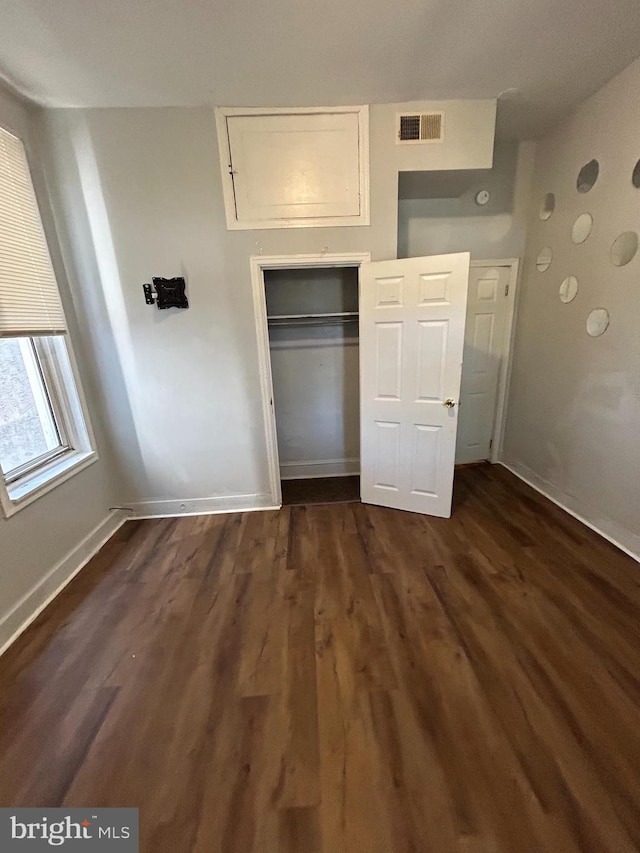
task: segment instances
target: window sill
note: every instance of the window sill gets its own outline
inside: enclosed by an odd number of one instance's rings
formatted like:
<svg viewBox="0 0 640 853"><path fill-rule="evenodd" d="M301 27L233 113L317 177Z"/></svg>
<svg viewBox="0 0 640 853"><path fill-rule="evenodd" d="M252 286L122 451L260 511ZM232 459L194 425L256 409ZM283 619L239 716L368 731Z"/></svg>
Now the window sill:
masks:
<svg viewBox="0 0 640 853"><path fill-rule="evenodd" d="M0 495L5 517L9 518L16 513L90 465L97 461L99 455L94 451L78 451L72 452L57 460L45 469L32 473L21 480L3 488L0 479Z"/></svg>

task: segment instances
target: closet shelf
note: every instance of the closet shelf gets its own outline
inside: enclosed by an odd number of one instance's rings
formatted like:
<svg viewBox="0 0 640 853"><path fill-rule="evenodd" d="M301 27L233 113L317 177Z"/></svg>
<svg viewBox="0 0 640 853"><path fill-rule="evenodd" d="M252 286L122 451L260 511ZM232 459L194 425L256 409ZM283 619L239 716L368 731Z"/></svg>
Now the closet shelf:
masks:
<svg viewBox="0 0 640 853"><path fill-rule="evenodd" d="M358 312L337 312L333 313L300 314L282 315L272 315L267 317L268 324L272 326L317 325L328 325L349 323L358 321Z"/></svg>

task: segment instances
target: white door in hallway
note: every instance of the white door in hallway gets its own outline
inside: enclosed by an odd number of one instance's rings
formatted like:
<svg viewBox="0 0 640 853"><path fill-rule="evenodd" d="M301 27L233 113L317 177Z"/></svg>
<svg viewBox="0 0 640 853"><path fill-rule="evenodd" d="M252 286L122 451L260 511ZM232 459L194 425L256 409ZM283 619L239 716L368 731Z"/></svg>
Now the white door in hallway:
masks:
<svg viewBox="0 0 640 853"><path fill-rule="evenodd" d="M489 459L491 454L491 443L494 430L508 306L508 289L512 269L507 266L474 266L470 267L467 310L457 443L455 462L461 464Z"/></svg>
<svg viewBox="0 0 640 853"><path fill-rule="evenodd" d="M361 495L363 502L443 517L450 517L469 271L469 253L364 263L360 268L361 462Z"/></svg>

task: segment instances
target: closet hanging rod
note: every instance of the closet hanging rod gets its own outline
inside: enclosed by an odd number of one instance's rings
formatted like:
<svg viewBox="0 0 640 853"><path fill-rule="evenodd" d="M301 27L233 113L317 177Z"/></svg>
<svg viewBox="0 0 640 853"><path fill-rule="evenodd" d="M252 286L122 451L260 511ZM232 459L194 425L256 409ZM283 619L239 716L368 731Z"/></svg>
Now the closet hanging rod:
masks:
<svg viewBox="0 0 640 853"><path fill-rule="evenodd" d="M268 315L267 318L269 321L288 320L327 319L336 318L347 318L354 319L358 318L358 312L334 312L332 313L320 313L277 315Z"/></svg>
<svg viewBox="0 0 640 853"><path fill-rule="evenodd" d="M299 326L300 327L319 326L342 325L346 325L350 323L358 322L358 315L348 317L323 317L289 319L271 318L268 322L270 326L275 328Z"/></svg>

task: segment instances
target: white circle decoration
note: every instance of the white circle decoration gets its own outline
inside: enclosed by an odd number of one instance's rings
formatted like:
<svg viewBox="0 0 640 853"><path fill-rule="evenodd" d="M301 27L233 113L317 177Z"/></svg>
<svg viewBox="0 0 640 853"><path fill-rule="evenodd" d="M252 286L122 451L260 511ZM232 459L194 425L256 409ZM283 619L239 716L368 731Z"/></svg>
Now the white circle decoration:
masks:
<svg viewBox="0 0 640 853"><path fill-rule="evenodd" d="M539 272L545 272L550 266L552 262L553 256L553 252L551 247L544 247L540 252L536 260L536 266Z"/></svg>
<svg viewBox="0 0 640 853"><path fill-rule="evenodd" d="M579 173L576 186L579 193L586 193L590 191L598 179L599 173L599 162L594 159L583 166Z"/></svg>
<svg viewBox="0 0 640 853"><path fill-rule="evenodd" d="M545 221L549 219L555 210L555 194L550 192L545 195L539 211L539 216L540 220Z"/></svg>
<svg viewBox="0 0 640 853"><path fill-rule="evenodd" d="M559 296L562 303L570 303L576 296L579 288L578 279L574 276L567 276L562 282L559 289Z"/></svg>
<svg viewBox="0 0 640 853"><path fill-rule="evenodd" d="M627 231L618 236L612 245L610 252L610 257L613 264L619 267L628 264L636 255L638 248L638 234L633 231Z"/></svg>
<svg viewBox="0 0 640 853"><path fill-rule="evenodd" d="M593 337L597 337L603 335L609 327L610 319L608 311L603 308L596 308L589 314L586 325L586 329L589 335Z"/></svg>
<svg viewBox="0 0 640 853"><path fill-rule="evenodd" d="M576 220L572 229L572 239L575 244L580 244L586 241L591 232L593 224L593 217L588 213L582 213Z"/></svg>

